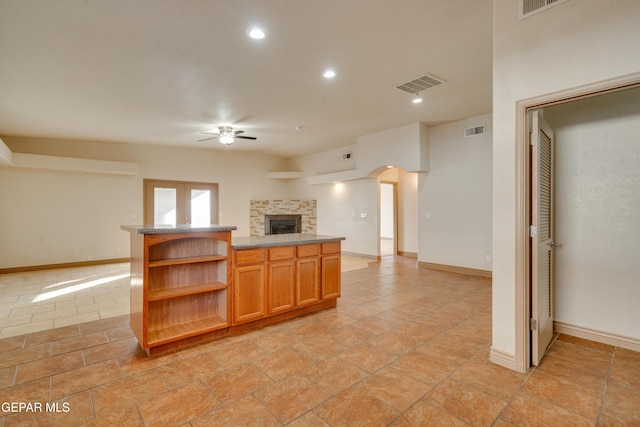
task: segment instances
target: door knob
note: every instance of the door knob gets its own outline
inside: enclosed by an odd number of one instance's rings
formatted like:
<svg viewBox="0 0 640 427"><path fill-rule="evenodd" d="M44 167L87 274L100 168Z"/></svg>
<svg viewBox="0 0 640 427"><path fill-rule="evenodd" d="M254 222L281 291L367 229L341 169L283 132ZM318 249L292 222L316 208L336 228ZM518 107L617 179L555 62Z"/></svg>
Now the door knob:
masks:
<svg viewBox="0 0 640 427"><path fill-rule="evenodd" d="M549 245L549 246L553 248L558 247L559 245L559 243L553 241L547 244Z"/></svg>

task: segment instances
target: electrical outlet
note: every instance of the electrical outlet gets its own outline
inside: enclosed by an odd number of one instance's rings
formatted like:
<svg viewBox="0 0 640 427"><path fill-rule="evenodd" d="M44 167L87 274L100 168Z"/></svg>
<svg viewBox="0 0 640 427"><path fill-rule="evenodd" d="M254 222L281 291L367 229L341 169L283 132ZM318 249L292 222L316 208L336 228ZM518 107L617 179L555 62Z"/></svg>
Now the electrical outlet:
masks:
<svg viewBox="0 0 640 427"><path fill-rule="evenodd" d="M486 257L486 261L487 263L491 263L492 261L492 256L491 254L487 254Z"/></svg>

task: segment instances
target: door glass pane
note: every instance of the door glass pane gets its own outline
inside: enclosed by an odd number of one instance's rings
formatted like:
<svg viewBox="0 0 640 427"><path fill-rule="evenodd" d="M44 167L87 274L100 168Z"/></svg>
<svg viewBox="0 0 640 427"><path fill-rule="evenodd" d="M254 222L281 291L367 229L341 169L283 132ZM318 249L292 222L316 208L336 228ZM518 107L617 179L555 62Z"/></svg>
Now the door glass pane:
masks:
<svg viewBox="0 0 640 427"><path fill-rule="evenodd" d="M167 225L176 226L176 188L160 188L156 187L154 190L154 225Z"/></svg>
<svg viewBox="0 0 640 427"><path fill-rule="evenodd" d="M209 225L211 221L210 209L211 205L210 198L210 190L192 189L191 192L191 224L198 226Z"/></svg>

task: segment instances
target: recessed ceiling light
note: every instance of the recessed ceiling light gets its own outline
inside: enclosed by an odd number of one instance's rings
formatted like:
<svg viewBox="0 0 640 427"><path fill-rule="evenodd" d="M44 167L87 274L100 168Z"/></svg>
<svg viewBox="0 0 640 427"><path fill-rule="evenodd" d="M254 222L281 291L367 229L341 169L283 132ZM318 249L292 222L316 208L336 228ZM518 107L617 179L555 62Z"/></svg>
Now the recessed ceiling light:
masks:
<svg viewBox="0 0 640 427"><path fill-rule="evenodd" d="M331 70L327 70L323 73L323 77L329 79L335 77L336 75L335 71Z"/></svg>
<svg viewBox="0 0 640 427"><path fill-rule="evenodd" d="M248 34L251 38L259 40L265 38L266 34L265 33L262 29L258 28L252 28L248 30Z"/></svg>

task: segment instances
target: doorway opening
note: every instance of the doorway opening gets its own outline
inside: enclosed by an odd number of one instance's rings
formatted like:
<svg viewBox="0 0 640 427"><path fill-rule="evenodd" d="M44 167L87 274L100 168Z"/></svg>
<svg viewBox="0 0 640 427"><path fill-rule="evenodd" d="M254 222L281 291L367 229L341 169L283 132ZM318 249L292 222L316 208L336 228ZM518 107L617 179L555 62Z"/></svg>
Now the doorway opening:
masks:
<svg viewBox="0 0 640 427"><path fill-rule="evenodd" d="M532 297L539 289L533 289L536 285L532 279L533 275L531 235L531 217L532 203L531 194L532 166L529 139L531 128L530 112L575 101L588 99L597 96L640 87L640 73L594 84L587 87L582 87L518 102L517 107L516 128L517 132L516 159L517 192L516 247L516 278L517 282L515 299L517 303L516 308L516 344L515 369L521 372L525 372L530 369L533 363L532 358L532 334L536 322L532 322ZM606 337L593 335L589 338L595 341L605 342ZM552 307L556 304L551 300L549 305ZM616 345L625 346L619 340ZM552 293L549 297L556 298Z"/></svg>
<svg viewBox="0 0 640 427"><path fill-rule="evenodd" d="M396 183L388 182L380 182L379 193L379 238L380 256L397 255L397 187Z"/></svg>

